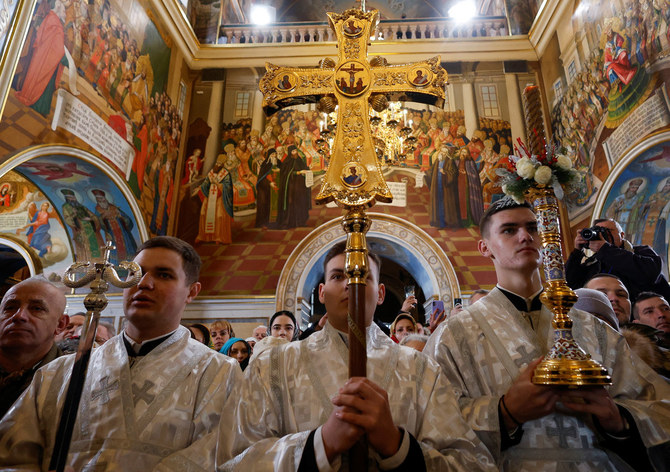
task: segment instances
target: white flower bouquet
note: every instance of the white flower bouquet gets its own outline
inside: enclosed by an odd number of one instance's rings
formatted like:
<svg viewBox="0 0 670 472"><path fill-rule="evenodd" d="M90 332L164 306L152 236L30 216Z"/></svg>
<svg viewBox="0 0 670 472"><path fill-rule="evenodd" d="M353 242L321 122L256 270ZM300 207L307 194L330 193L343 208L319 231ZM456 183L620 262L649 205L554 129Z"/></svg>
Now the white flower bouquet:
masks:
<svg viewBox="0 0 670 472"><path fill-rule="evenodd" d="M562 199L564 195L564 187L568 188L576 183L577 172L573 167L572 161L567 155L559 153L555 146L545 145L544 151L539 155L533 155L520 139L515 147L516 155L509 155L509 164L507 168L501 167L496 170L501 179L501 186L504 193L518 202L524 201L526 192L533 187L552 187L557 198Z"/></svg>

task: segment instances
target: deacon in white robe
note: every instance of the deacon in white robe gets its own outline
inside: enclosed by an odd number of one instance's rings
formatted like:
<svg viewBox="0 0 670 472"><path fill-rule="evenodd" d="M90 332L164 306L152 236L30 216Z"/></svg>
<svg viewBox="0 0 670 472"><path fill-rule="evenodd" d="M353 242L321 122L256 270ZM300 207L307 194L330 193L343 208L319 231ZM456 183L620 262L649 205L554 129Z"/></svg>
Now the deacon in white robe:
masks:
<svg viewBox="0 0 670 472"><path fill-rule="evenodd" d="M463 415L496 458L502 470L551 471L573 470L584 471L609 471L651 467L650 462L659 470L668 470L670 443L670 386L631 352L623 337L593 315L574 309L569 313L574 322L573 335L581 347L608 369L613 381L612 387L572 390L539 386L531 384L532 370L553 345L552 313L538 301L541 290L538 267L540 260L538 235L534 216L529 208L511 205L508 209L491 209L491 222L481 225L482 239L479 251L493 259L499 282L499 286L469 308L446 320L430 338L424 352L438 361L447 377L457 390ZM620 415L624 427L609 433L603 425L607 424L613 430Z"/></svg>
<svg viewBox="0 0 670 472"><path fill-rule="evenodd" d="M341 252L331 260L326 255L326 282L320 286L320 297L328 312L328 321L322 330L301 341L275 347L258 355L247 369L234 419L221 422L217 469L245 471L348 470L348 458L345 450L330 460L327 456L327 425L337 417L346 389L359 380L348 381L348 359L347 334L341 331L343 320L346 326L347 301L346 279L343 275L344 256ZM367 378L376 385L376 390L388 396L387 407L392 420L381 433L381 445L390 447L388 457L383 457L375 448L375 430L366 430L369 446L369 469L428 470L495 470L492 457L461 416L452 387L446 381L436 363L413 349L398 346L371 321L376 302L384 297L377 298L378 265L372 262L366 289L368 324L366 331L367 347ZM224 464L231 451L236 457ZM365 398L368 393L363 390L358 394ZM380 415L368 419L382 421ZM234 444L225 443L233 437ZM229 434L234 426L235 434Z"/></svg>
<svg viewBox="0 0 670 472"><path fill-rule="evenodd" d="M143 357L129 357L124 341L124 334L117 335L92 353L67 461L76 471L87 470L149 471L163 468L167 470L211 470L216 437L211 432L216 431L224 403L242 379L242 373L235 361L217 353L191 338L188 329L180 326L177 331ZM0 423L0 466L1 470L48 470L59 421L75 355L58 358L37 372L31 385Z"/></svg>
<svg viewBox="0 0 670 472"><path fill-rule="evenodd" d="M614 438L608 438L595 428L591 416L560 407L550 415L523 423L523 434L518 445L508 448L499 455L501 444L498 411L499 399L529 363L547 353L553 343L552 313L545 307L538 311L520 312L497 287L475 304L442 324L431 338L424 352L436 359L460 394L460 402L465 418L507 470L567 470L574 465L576 470L625 470L618 457ZM656 458L659 471L668 469L670 435L670 386L631 351L623 337L592 314L572 309L573 334L579 345L606 368L612 377L613 385L607 389L615 402L629 412L652 459ZM615 449L608 448L606 438Z"/></svg>
<svg viewBox="0 0 670 472"><path fill-rule="evenodd" d="M124 312L127 323L123 332L92 352L66 463L76 471L134 471L167 470L184 471L213 469L219 420L227 397L235 397L236 384L243 378L237 362L218 353L191 339L189 330L179 324L185 307L199 292L200 257L189 244L173 237L159 236L142 243L134 260L142 268L142 277L138 285L124 290ZM0 470L48 470L75 356L67 356L58 359L38 371L29 387L0 422Z"/></svg>

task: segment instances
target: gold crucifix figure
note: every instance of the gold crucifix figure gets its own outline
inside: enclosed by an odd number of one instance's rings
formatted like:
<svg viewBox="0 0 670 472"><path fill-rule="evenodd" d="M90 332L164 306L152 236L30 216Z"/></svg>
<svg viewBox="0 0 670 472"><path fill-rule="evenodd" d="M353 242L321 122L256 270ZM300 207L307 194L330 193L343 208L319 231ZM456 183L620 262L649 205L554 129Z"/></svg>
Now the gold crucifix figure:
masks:
<svg viewBox="0 0 670 472"><path fill-rule="evenodd" d="M267 63L266 72L259 85L264 97L264 109L268 115L281 108L301 103L318 102L319 111L331 113L338 104L337 127L329 167L320 192L316 199L319 205L335 200L344 208L372 206L375 201L391 202L392 196L383 178L376 154L369 123L369 106L379 112L387 107L389 99L411 101L442 105L447 74L440 65L438 57L406 65L388 65L386 59L379 57L367 58L370 35L375 32L379 18L377 10L366 12L356 9L350 9L341 14L328 13L330 26L336 33L339 51L338 63L329 58L322 60L319 68L299 68L281 67ZM355 168L355 179L351 176Z"/></svg>
<svg viewBox="0 0 670 472"><path fill-rule="evenodd" d="M316 198L317 204L324 204L334 200L347 211L342 224L347 235L345 267L349 290L348 324L349 330L349 377L366 377L366 352L365 288L368 271L368 254L365 234L372 223L364 210L378 201L391 202L392 196L383 177L372 138L369 119L369 106L378 112L387 108L389 99L442 105L447 75L437 57L408 65L389 66L386 59L380 57L366 58L370 36L375 32L379 18L377 10L365 12L362 0L362 10L350 9L341 14L328 13L330 26L336 33L339 51L338 63L329 58L322 60L317 68L288 68L266 63L266 73L258 85L264 96L263 110L269 115L284 107L304 103L318 103L317 108L323 112L330 113L338 107L336 135L327 172L320 193ZM365 470L367 466L367 446L362 438L350 451L350 470Z"/></svg>

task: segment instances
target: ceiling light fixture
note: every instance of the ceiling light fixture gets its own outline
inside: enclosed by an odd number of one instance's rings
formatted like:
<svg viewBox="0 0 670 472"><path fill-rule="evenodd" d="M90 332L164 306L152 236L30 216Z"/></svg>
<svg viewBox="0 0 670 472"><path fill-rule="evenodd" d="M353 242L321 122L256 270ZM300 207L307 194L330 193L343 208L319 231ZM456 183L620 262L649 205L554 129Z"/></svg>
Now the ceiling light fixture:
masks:
<svg viewBox="0 0 670 472"><path fill-rule="evenodd" d="M477 13L477 9L475 3L470 0L463 0L453 5L448 11L448 15L452 18L459 22L466 22L472 19Z"/></svg>
<svg viewBox="0 0 670 472"><path fill-rule="evenodd" d="M252 4L250 10L250 23L258 25L266 25L275 22L276 16L276 8L265 5Z"/></svg>

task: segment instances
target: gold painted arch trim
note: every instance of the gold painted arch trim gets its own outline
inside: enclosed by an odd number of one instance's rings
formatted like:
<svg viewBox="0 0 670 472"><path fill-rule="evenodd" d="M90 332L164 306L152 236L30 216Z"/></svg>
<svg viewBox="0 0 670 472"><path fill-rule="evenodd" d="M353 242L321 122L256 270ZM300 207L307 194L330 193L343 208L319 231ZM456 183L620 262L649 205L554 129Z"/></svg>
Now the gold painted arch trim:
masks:
<svg viewBox="0 0 670 472"><path fill-rule="evenodd" d="M418 263L418 267L408 267L406 261L400 261L390 258L415 275L427 299L440 299L450 303L455 298L460 298L460 290L455 270L446 253L430 235L417 226L402 219L391 215L378 213L368 213L373 222L368 233L368 239L381 239L399 248L404 252L412 254ZM341 226L342 218L336 218L319 226L301 240L288 258L279 277L276 294L276 310L287 309L293 311L299 311L307 290L312 288L305 286L315 266L333 244L345 239L345 233Z"/></svg>

